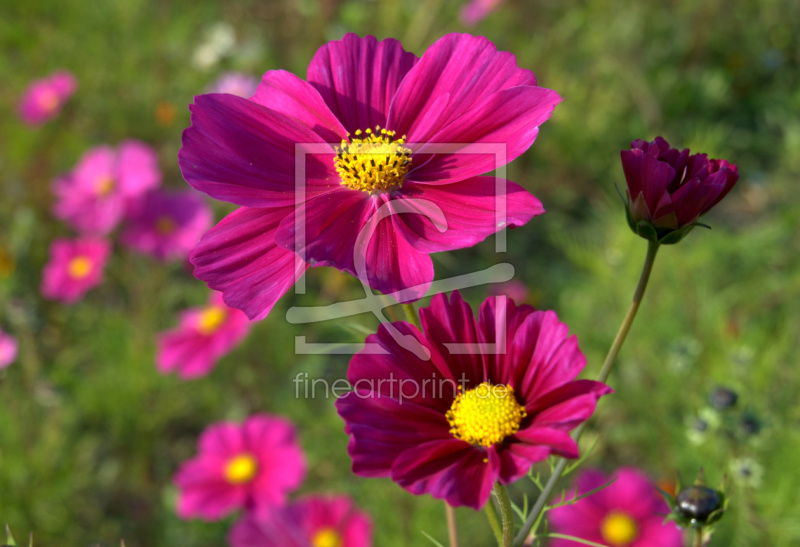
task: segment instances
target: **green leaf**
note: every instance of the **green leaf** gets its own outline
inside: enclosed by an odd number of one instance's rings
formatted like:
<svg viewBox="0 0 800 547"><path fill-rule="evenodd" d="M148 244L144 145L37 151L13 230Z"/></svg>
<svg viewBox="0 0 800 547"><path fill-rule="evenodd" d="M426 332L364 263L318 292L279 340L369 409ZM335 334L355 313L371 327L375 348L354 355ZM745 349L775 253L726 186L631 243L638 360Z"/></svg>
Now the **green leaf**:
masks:
<svg viewBox="0 0 800 547"><path fill-rule="evenodd" d="M16 547L17 545L12 535L9 527L7 523L6 525L6 532L7 538L6 542L9 546Z"/></svg>
<svg viewBox="0 0 800 547"><path fill-rule="evenodd" d="M584 539L572 536L556 533L551 532L540 537L548 537L560 539L564 539L591 546L596 547L607 547L606 545L597 543Z"/></svg>

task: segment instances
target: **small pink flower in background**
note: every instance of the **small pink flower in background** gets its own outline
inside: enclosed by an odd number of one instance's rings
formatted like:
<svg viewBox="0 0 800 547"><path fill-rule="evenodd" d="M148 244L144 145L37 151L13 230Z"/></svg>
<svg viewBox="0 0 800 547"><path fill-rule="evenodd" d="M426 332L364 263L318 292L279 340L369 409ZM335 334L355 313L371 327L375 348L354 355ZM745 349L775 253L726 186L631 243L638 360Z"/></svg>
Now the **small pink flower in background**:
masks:
<svg viewBox="0 0 800 547"><path fill-rule="evenodd" d="M525 304L531 294L527 286L522 282L513 278L512 280L499 284L490 286L489 294L495 296L502 295L506 295L517 304Z"/></svg>
<svg viewBox="0 0 800 547"><path fill-rule="evenodd" d="M462 7L459 13L459 17L462 23L466 26L473 26L479 23L502 4L504 0L471 0Z"/></svg>
<svg viewBox="0 0 800 547"><path fill-rule="evenodd" d="M669 513L669 508L650 479L639 470L632 468L620 468L609 477L598 471L585 471L579 475L576 482L579 495L602 486L612 478L617 477L612 484L571 505L559 506L547 512L554 532L584 539L612 547L681 547L683 543L682 531L672 522L663 524L665 515ZM554 547L577 547L583 544L569 540L555 539L548 544Z"/></svg>
<svg viewBox="0 0 800 547"><path fill-rule="evenodd" d="M156 364L159 371L166 374L175 371L181 379L190 379L200 377L209 373L219 359L233 350L249 333L251 325L250 320L240 311L229 307L223 302L221 293L212 293L208 305L200 308L191 308L181 313L178 327L158 335Z"/></svg>
<svg viewBox="0 0 800 547"><path fill-rule="evenodd" d="M55 180L53 186L56 199L53 208L54 215L78 231L86 233L105 234L111 231L145 192L159 185L161 180L157 155L154 149L140 141L128 140L121 143L117 149L107 145L95 147L84 154L70 173Z"/></svg>
<svg viewBox="0 0 800 547"><path fill-rule="evenodd" d="M266 518L258 519L251 515L246 515L234 525L229 535L229 542L232 547L372 547L372 529L370 520L367 515L357 510L350 499L344 496L328 497L312 496L293 503L280 510L270 513Z"/></svg>
<svg viewBox="0 0 800 547"><path fill-rule="evenodd" d="M145 254L151 255L162 261L187 258L190 251L213 221L213 213L200 195L193 191L180 191L172 192L156 189L145 194L132 209L121 237L122 243Z"/></svg>
<svg viewBox="0 0 800 547"><path fill-rule="evenodd" d="M737 167L725 160L709 159L706 154L690 154L689 149L679 150L672 148L662 137L658 137L651 143L638 139L632 142L631 149L620 152L627 185L628 219L634 232L648 239L655 239L664 243L675 243L688 233L699 218L725 197L739 179ZM676 231L680 233L669 236Z"/></svg>
<svg viewBox="0 0 800 547"><path fill-rule="evenodd" d="M183 177L191 186L215 198L241 206L210 230L191 253L195 276L225 294L226 302L261 320L310 265L334 267L364 279L372 288L385 293L401 291L397 298L406 302L423 295L435 276L430 253L471 247L505 227L521 226L545 211L539 201L521 186L506 180L498 193L496 176L481 176L518 157L529 148L561 99L556 92L538 86L534 72L519 67L513 54L499 51L487 38L450 33L433 44L420 59L403 49L399 42L349 34L320 48L310 63L306 81L280 69L266 72L251 99L222 94L197 95L190 107L193 125L184 131L179 161ZM316 147L306 157L305 180L297 181L296 160L300 145ZM306 223L299 228L294 222L298 196L302 197ZM504 217L498 220L497 199L505 200ZM502 159L494 153L502 147Z"/></svg>
<svg viewBox="0 0 800 547"><path fill-rule="evenodd" d="M12 336L0 330L0 369L7 367L14 362L17 356L18 345L16 339Z"/></svg>
<svg viewBox="0 0 800 547"><path fill-rule="evenodd" d="M32 82L23 94L19 104L19 113L23 121L30 125L39 125L57 116L66 101L70 98L77 88L77 81L71 73L61 70L45 78Z"/></svg>
<svg viewBox="0 0 800 547"><path fill-rule="evenodd" d="M245 98L250 98L255 94L258 84L258 79L252 75L235 72L228 72L221 75L208 90L208 93L226 93Z"/></svg>
<svg viewBox="0 0 800 547"><path fill-rule="evenodd" d="M50 258L43 271L43 278L40 289L42 296L52 300L57 300L67 303L73 303L81 298L92 288L101 284L103 279L103 272L112 247L109 242L103 239L91 237L84 237L72 240L64 238L55 239L50 247Z"/></svg>
<svg viewBox="0 0 800 547"><path fill-rule="evenodd" d="M305 458L296 438L295 429L291 423L282 418L264 414L249 416L242 424L227 422L213 423L201 434L198 444L199 452L197 456L182 464L173 479L180 492L177 509L178 515L183 518L219 519L238 509L247 509L257 518L267 518L274 509L285 504L287 494L301 485L305 472Z"/></svg>
<svg viewBox="0 0 800 547"><path fill-rule="evenodd" d="M434 296L429 307L420 310L422 332L405 321L391 324L403 335L416 340L432 355L426 361L399 344L383 324L365 343L379 345L386 353L376 354L369 347L354 356L348 367L348 380L355 390L336 400L337 411L344 419L354 474L367 477L389 477L414 495L428 493L453 505L480 509L486 502L496 481L506 485L526 474L532 465L554 454L576 459L580 450L568 433L593 414L598 398L612 391L604 383L576 379L586 364L576 338L552 311L537 311L528 305L517 306L509 299L491 297L484 301L475 320L472 310L455 291L450 299L442 293ZM460 344L478 346L465 352Z"/></svg>

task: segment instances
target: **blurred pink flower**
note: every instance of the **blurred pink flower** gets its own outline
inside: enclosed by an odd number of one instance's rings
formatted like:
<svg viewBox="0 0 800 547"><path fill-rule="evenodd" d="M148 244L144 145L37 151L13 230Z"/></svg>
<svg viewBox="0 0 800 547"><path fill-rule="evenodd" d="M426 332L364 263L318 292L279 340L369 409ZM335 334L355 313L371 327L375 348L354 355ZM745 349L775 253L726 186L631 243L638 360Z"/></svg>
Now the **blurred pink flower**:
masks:
<svg viewBox="0 0 800 547"><path fill-rule="evenodd" d="M151 255L162 261L187 258L190 251L213 221L213 212L200 195L193 191L180 191L172 192L156 189L144 195L132 209L121 237L122 243L145 254Z"/></svg>
<svg viewBox="0 0 800 547"><path fill-rule="evenodd" d="M53 188L56 198L53 208L53 214L80 232L99 234L106 234L115 227L138 198L148 190L160 185L161 175L155 150L142 142L134 140L126 140L116 149L106 145L98 146L86 152L72 171L54 181Z"/></svg>
<svg viewBox="0 0 800 547"><path fill-rule="evenodd" d="M600 487L607 483L613 476L617 478L612 484L571 505L556 507L547 513L555 532L584 539L613 547L681 547L683 543L681 530L672 522L663 525L664 516L669 513L669 508L657 491L655 486L645 474L635 468L619 468L610 478L598 471L585 471L579 475L576 482L579 495ZM553 539L549 545L553 547L576 547L583 544L569 540Z"/></svg>
<svg viewBox="0 0 800 547"><path fill-rule="evenodd" d="M206 520L220 519L237 509L246 509L259 518L267 518L274 509L285 504L287 494L301 484L305 474L305 458L296 439L295 428L286 419L264 414L249 416L243 423L221 422L210 425L200 436L198 455L181 465L173 480L180 491L177 509L178 515L183 518L197 517Z"/></svg>
<svg viewBox="0 0 800 547"><path fill-rule="evenodd" d="M40 290L43 297L53 300L59 300L65 303L71 303L81 299L88 290L102 283L105 265L111 250L111 246L109 242L103 239L91 237L84 237L73 240L62 238L54 240L50 247L50 258L44 269Z"/></svg>
<svg viewBox="0 0 800 547"><path fill-rule="evenodd" d="M502 4L504 0L471 0L460 9L459 16L461 22L466 26L473 26L479 23Z"/></svg>
<svg viewBox="0 0 800 547"><path fill-rule="evenodd" d="M229 544L233 547L371 547L372 543L371 523L367 515L356 510L348 497L342 496L330 497L312 496L293 503L282 509L271 513L265 519L258 519L251 515L246 515L235 524L229 535Z"/></svg>
<svg viewBox="0 0 800 547"><path fill-rule="evenodd" d="M0 369L7 367L16 360L18 346L16 339L12 336L0 330Z"/></svg>
<svg viewBox="0 0 800 547"><path fill-rule="evenodd" d="M205 307L188 309L180 314L180 323L176 328L158 335L156 363L158 370L164 374L176 371L179 377L186 380L203 376L209 373L219 359L234 349L249 333L251 324L247 317L240 311L229 307L223 302L221 294L214 292Z"/></svg>
<svg viewBox="0 0 800 547"><path fill-rule="evenodd" d="M208 93L225 93L234 95L245 98L250 98L255 94L258 84L258 79L254 76L247 74L235 72L228 72L221 75L209 88Z"/></svg>
<svg viewBox="0 0 800 547"><path fill-rule="evenodd" d="M40 125L56 116L60 111L64 104L77 89L77 80L69 71L60 70L45 78L37 80L31 83L22 95L18 108L20 116L24 122L30 125Z"/></svg>
<svg viewBox="0 0 800 547"><path fill-rule="evenodd" d="M523 282L513 279L500 284L490 286L489 295L493 296L506 295L518 305L526 303L530 294L528 287Z"/></svg>

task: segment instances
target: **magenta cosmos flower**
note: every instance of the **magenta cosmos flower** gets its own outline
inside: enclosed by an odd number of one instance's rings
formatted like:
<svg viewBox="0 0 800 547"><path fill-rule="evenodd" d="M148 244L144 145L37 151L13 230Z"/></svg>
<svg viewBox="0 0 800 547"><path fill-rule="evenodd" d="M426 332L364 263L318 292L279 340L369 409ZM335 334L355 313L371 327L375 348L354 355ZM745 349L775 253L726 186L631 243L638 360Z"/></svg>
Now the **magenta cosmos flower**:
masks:
<svg viewBox="0 0 800 547"><path fill-rule="evenodd" d="M50 258L43 271L43 277L40 289L41 295L48 299L61 301L65 303L72 303L80 299L92 288L102 283L105 265L111 250L110 242L99 238L85 237L73 240L62 238L54 240L50 247Z"/></svg>
<svg viewBox="0 0 800 547"><path fill-rule="evenodd" d="M158 335L156 362L158 370L163 373L175 372L183 379L191 379L203 376L209 373L219 359L230 352L246 337L250 330L250 320L240 311L229 307L223 302L221 294L213 292L206 307L192 308L181 313L179 324L176 328Z"/></svg>
<svg viewBox="0 0 800 547"><path fill-rule="evenodd" d="M472 26L478 24L501 5L504 0L470 0L459 10L459 17L462 23L467 26Z"/></svg>
<svg viewBox="0 0 800 547"><path fill-rule="evenodd" d="M242 205L204 236L191 255L195 275L223 293L227 302L257 320L264 316L310 264L335 267L359 277L384 294L407 289L397 297L405 301L422 295L435 275L429 253L470 247L506 226L518 226L544 211L539 201L517 184L481 175L512 160L529 148L560 98L554 91L537 87L533 72L519 68L513 55L499 51L485 38L450 33L432 45L420 59L402 49L400 42L350 35L321 47L310 63L306 81L284 71L267 71L253 97L249 100L229 95L200 95L190 107L193 123L184 133L179 159L184 178L194 187L218 199Z"/></svg>
<svg viewBox="0 0 800 547"><path fill-rule="evenodd" d="M85 153L70 173L55 180L53 186L56 199L53 209L54 215L79 231L98 234L106 234L114 228L138 198L148 190L159 185L161 178L155 150L140 141L128 140L121 143L118 149L105 145L94 148Z"/></svg>
<svg viewBox="0 0 800 547"><path fill-rule="evenodd" d="M57 116L66 101L70 98L77 88L77 80L69 71L60 70L45 78L32 82L23 94L19 104L19 114L23 121L30 125L39 125Z"/></svg>
<svg viewBox="0 0 800 547"><path fill-rule="evenodd" d="M371 520L363 513L356 510L351 500L344 496L328 497L312 496L293 503L282 509L273 512L266 518L260 520L251 515L246 515L232 529L229 535L229 544L233 547L370 547L372 542Z"/></svg>
<svg viewBox="0 0 800 547"><path fill-rule="evenodd" d="M297 441L294 427L285 419L264 414L250 416L241 424L226 422L212 424L201 435L199 441L199 454L182 465L173 479L180 492L177 511L181 518L220 519L237 509L247 509L259 518L267 518L273 509L285 504L287 494L301 484L305 473L305 458Z"/></svg>
<svg viewBox="0 0 800 547"><path fill-rule="evenodd" d="M494 482L509 483L524 475L534 463L555 454L570 458L578 457L578 448L568 432L592 415L598 398L611 390L604 384L587 380L574 380L586 363L574 336L568 337L568 327L559 321L553 311L536 311L529 306L517 306L507 298L488 298L481 307L476 321L471 310L456 291L449 301L443 293L433 297L430 307L421 311L422 332L405 322L392 324L400 333L417 340L432 356L425 361L400 345L384 324L366 342L374 346L355 355L349 364L348 379L355 390L336 401L337 411L345 419L354 474L371 477L387 476L414 494L430 493L454 506L481 507L488 499ZM378 346L387 353L381 355L373 350Z"/></svg>
<svg viewBox="0 0 800 547"><path fill-rule="evenodd" d="M213 221L213 214L210 208L195 191L184 191L170 192L157 189L147 193L132 209L121 237L122 243L138 251L152 256L162 261L187 258L190 251Z"/></svg>
<svg viewBox="0 0 800 547"><path fill-rule="evenodd" d="M689 148L681 151L670 147L666 140L658 136L652 143L638 139L632 142L630 151L621 151L622 164L627 183L628 221L633 231L647 239L667 244L678 242L695 226L699 217L704 214L725 197L738 180L739 174L736 166L724 160L713 159L709 160L706 154L690 154Z"/></svg>
<svg viewBox="0 0 800 547"><path fill-rule="evenodd" d="M617 479L608 486L572 504L556 507L547 513L555 532L580 538L612 547L681 547L683 543L681 530L673 522L663 523L665 515L669 513L669 508L647 476L637 469L620 467L610 478L598 471L586 471L580 474L577 480L577 491L582 494L603 486L612 478ZM576 547L582 543L561 539L553 539L549 545L553 547Z"/></svg>
<svg viewBox="0 0 800 547"><path fill-rule="evenodd" d="M0 330L0 369L7 367L14 362L17 356L18 345L16 339L12 336Z"/></svg>

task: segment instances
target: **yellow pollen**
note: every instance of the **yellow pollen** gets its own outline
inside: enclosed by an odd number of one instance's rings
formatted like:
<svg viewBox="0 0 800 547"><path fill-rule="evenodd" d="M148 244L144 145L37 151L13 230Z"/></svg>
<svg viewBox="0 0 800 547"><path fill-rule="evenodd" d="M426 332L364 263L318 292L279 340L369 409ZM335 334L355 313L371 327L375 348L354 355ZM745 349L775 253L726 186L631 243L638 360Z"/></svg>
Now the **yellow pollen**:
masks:
<svg viewBox="0 0 800 547"><path fill-rule="evenodd" d="M114 186L114 181L109 175L103 175L97 178L96 184L96 188L97 192L100 196L105 196L109 194L112 190Z"/></svg>
<svg viewBox="0 0 800 547"><path fill-rule="evenodd" d="M67 268L69 276L74 279L83 279L91 272L93 264L89 258L85 256L78 256L71 259Z"/></svg>
<svg viewBox="0 0 800 547"><path fill-rule="evenodd" d="M60 101L59 96L53 89L47 89L42 91L38 98L38 102L40 107L44 110L48 112L55 110L58 106Z"/></svg>
<svg viewBox="0 0 800 547"><path fill-rule="evenodd" d="M222 324L227 317L227 313L225 309L219 306L207 306L201 313L199 318L197 327L199 332L204 335L209 335L214 333Z"/></svg>
<svg viewBox="0 0 800 547"><path fill-rule="evenodd" d="M177 225L175 221L171 216L167 215L163 215L156 220L155 227L157 232L163 235L170 234L176 229Z"/></svg>
<svg viewBox="0 0 800 547"><path fill-rule="evenodd" d="M405 147L406 135L396 139L394 132L376 126L375 129L357 130L353 136L348 135L350 141L343 140L337 150L337 156L334 161L336 170L340 176L342 186L371 193L386 192L402 185L411 162L411 149Z"/></svg>
<svg viewBox="0 0 800 547"><path fill-rule="evenodd" d="M603 540L613 547L623 547L628 546L636 540L639 535L639 530L636 521L627 514L622 512L611 511L604 519L601 525L601 533Z"/></svg>
<svg viewBox="0 0 800 547"><path fill-rule="evenodd" d="M258 464L256 460L252 455L244 453L233 458L226 464L224 472L225 479L231 484L236 485L247 483L253 480L257 473L258 469Z"/></svg>
<svg viewBox="0 0 800 547"><path fill-rule="evenodd" d="M312 547L343 547L343 541L340 533L332 528L327 527L321 529L315 533L312 539Z"/></svg>
<svg viewBox="0 0 800 547"><path fill-rule="evenodd" d="M518 431L521 421L527 414L523 406L519 405L514 395L513 388L500 384L493 385L485 382L474 388L462 393L462 387L458 387L459 393L445 416L451 426L450 433L457 438L474 445L489 446L501 443L504 439Z"/></svg>

